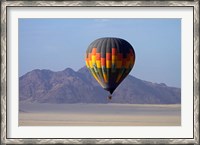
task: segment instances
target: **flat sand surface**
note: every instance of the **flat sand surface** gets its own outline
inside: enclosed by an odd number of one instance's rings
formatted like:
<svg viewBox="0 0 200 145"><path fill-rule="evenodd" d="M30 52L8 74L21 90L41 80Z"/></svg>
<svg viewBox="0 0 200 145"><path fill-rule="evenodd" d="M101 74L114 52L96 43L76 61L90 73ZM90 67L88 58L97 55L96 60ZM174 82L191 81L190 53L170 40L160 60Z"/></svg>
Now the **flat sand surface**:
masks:
<svg viewBox="0 0 200 145"><path fill-rule="evenodd" d="M150 105L120 104L50 104L28 103L20 103L19 120L19 126L181 126L181 104L169 105Z"/></svg>

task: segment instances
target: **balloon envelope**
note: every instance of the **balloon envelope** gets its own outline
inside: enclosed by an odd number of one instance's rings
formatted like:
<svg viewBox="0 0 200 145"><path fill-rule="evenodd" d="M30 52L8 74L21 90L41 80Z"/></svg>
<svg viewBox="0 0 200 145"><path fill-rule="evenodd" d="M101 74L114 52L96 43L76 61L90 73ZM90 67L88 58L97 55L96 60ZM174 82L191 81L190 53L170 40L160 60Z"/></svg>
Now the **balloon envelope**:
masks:
<svg viewBox="0 0 200 145"><path fill-rule="evenodd" d="M130 43L123 39L119 38L105 37L107 38L100 38L92 42L87 49L86 52L85 60L87 68L89 69L91 73L101 86L112 94L113 92L129 73L133 67L135 62L135 53L133 48Z"/></svg>

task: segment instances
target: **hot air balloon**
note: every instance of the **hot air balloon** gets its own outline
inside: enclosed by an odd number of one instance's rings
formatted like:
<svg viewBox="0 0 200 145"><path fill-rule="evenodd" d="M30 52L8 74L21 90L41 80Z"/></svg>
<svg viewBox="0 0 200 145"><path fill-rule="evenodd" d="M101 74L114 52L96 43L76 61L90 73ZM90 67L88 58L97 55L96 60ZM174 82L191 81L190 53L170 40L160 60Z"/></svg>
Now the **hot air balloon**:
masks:
<svg viewBox="0 0 200 145"><path fill-rule="evenodd" d="M105 90L109 91L111 95L110 94L109 99L113 98L111 97L112 94L117 87L124 79L129 73L133 67L135 62L135 53L133 48L130 43L125 40L120 38L106 37L104 38L100 38L92 42L88 47L86 51L85 60L87 68L88 68L93 76L97 81Z"/></svg>

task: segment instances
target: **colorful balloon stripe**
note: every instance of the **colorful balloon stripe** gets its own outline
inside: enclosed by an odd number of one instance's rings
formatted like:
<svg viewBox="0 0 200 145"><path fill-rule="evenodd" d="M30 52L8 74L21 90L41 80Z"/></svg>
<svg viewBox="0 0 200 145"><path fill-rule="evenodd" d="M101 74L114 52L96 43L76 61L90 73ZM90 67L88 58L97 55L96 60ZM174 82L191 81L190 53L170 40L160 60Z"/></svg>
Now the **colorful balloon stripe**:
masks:
<svg viewBox="0 0 200 145"><path fill-rule="evenodd" d="M86 52L85 63L86 61L86 66L87 66L94 77L103 88L111 92L109 93L112 93L115 89L123 80L129 73L133 67L133 66L135 62L135 53L133 47L126 41L122 39L118 38L100 38L91 43Z"/></svg>

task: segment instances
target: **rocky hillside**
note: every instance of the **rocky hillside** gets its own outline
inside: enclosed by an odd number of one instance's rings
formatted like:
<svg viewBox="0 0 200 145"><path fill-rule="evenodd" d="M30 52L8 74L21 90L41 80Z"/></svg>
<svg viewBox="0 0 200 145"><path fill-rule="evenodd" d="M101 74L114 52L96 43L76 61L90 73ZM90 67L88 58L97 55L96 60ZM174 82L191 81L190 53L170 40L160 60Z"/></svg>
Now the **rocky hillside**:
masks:
<svg viewBox="0 0 200 145"><path fill-rule="evenodd" d="M109 93L103 89L101 87L91 75L85 66L76 72L70 68L58 72L54 72L49 70L40 70L38 69L31 71L19 78L19 100L29 102L52 103L126 103L149 104L174 104L181 103L181 89L167 86L163 82L162 84L158 84L141 80L130 75L122 82L114 92L112 100L108 100L107 97Z"/></svg>

